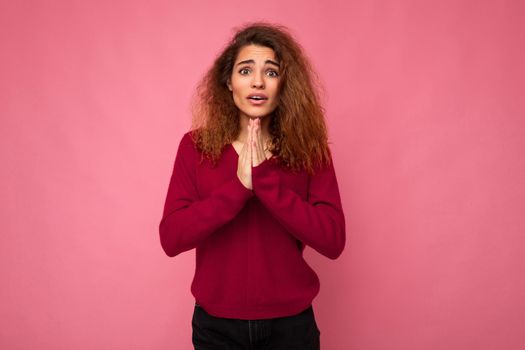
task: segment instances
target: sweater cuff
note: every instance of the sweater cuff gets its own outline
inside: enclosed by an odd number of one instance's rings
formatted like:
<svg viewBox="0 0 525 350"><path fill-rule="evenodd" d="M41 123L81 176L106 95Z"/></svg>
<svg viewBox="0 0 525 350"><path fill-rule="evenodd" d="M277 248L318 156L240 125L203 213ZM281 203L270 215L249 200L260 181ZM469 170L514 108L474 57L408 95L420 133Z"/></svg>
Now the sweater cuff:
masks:
<svg viewBox="0 0 525 350"><path fill-rule="evenodd" d="M240 197L244 200L248 199L254 195L253 190L249 189L244 186L236 174L234 178L232 181L231 185L231 189L233 193L238 193Z"/></svg>
<svg viewBox="0 0 525 350"><path fill-rule="evenodd" d="M275 184L278 183L279 175L277 171L276 166L271 160L267 159L262 162L262 163L255 167L252 167L252 178L253 190L256 195L258 191L269 189L275 191Z"/></svg>
<svg viewBox="0 0 525 350"><path fill-rule="evenodd" d="M252 175L255 176L264 175L273 168L273 165L271 160L269 159L265 159L264 161L257 166L253 167L252 168Z"/></svg>

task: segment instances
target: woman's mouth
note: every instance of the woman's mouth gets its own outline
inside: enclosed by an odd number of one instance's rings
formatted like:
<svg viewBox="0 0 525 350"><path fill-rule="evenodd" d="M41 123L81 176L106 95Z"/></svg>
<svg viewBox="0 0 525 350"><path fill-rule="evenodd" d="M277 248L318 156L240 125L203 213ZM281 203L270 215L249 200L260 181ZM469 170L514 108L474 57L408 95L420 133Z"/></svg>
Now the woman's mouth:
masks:
<svg viewBox="0 0 525 350"><path fill-rule="evenodd" d="M247 98L253 106L254 105L260 105L265 103L268 99L268 98L266 95L262 94L250 94Z"/></svg>

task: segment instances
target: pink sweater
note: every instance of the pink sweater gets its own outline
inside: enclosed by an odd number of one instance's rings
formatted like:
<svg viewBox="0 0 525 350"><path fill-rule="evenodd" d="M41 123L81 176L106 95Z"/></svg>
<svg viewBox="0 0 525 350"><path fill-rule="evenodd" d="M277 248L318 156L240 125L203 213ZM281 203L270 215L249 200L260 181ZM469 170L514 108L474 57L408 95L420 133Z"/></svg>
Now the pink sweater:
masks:
<svg viewBox="0 0 525 350"><path fill-rule="evenodd" d="M306 309L319 292L320 283L317 275L302 257L305 244L328 258L335 259L341 255L345 245L345 221L333 164L320 170L312 177L305 171L294 173L279 166L275 157L266 160L252 170L253 191L244 187L237 176L238 154L230 143L224 148L219 162L214 168L207 158L200 164L201 154L196 148L188 132L183 136L178 149L159 227L161 245L167 255L172 257L196 247L196 268L191 290L198 304L210 314L217 317L245 319L262 319L294 315Z"/></svg>

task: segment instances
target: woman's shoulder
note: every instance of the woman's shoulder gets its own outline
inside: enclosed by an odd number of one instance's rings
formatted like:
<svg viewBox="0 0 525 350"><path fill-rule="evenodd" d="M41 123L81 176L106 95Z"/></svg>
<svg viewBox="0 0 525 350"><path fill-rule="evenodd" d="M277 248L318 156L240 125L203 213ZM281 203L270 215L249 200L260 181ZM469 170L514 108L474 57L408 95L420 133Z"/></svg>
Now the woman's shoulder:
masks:
<svg viewBox="0 0 525 350"><path fill-rule="evenodd" d="M198 150L196 142L194 138L194 134L191 130L184 133L179 141L177 153L183 155L181 156L193 158L198 156Z"/></svg>
<svg viewBox="0 0 525 350"><path fill-rule="evenodd" d="M197 143L196 144L197 137L194 129L189 131L185 132L181 138L180 142L180 146L191 146L196 147Z"/></svg>

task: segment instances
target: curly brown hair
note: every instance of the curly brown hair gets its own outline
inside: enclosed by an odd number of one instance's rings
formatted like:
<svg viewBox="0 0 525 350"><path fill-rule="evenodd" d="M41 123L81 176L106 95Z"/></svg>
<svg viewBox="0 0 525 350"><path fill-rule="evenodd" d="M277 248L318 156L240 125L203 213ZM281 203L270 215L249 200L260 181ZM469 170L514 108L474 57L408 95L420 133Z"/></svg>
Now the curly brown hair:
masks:
<svg viewBox="0 0 525 350"><path fill-rule="evenodd" d="M310 173L314 173L316 167L331 163L331 159L323 108L320 102L320 85L315 72L300 46L285 27L261 22L257 22L243 26L237 31L232 39L216 59L197 87L193 102L192 137L200 151L215 164L220 157L224 146L232 142L238 137L240 130L239 111L226 84L231 76L234 63L241 48L253 44L271 48L280 62L281 74L278 105L272 114L269 127L270 137L270 149L282 165L294 171L305 169Z"/></svg>

